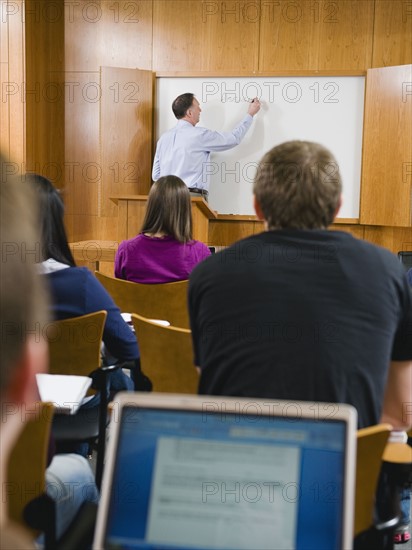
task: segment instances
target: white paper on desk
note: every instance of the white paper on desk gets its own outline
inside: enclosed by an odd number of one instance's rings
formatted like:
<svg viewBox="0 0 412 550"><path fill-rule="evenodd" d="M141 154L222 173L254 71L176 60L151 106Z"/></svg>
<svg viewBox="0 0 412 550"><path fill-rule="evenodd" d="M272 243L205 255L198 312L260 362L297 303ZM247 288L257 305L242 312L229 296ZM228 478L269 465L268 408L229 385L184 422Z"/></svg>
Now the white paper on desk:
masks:
<svg viewBox="0 0 412 550"><path fill-rule="evenodd" d="M50 374L37 374L36 378L41 400L45 402L53 402L56 413L71 414L75 414L79 408L92 382L91 378L83 376Z"/></svg>
<svg viewBox="0 0 412 550"><path fill-rule="evenodd" d="M127 313L121 313L121 315L123 319L126 323L131 324L132 322L131 318L131 314L126 312Z"/></svg>
<svg viewBox="0 0 412 550"><path fill-rule="evenodd" d="M149 321L153 322L162 326L170 326L170 322L166 321L168 320L156 319L151 319L150 317ZM129 324L132 324L131 313L121 313L121 315L124 321Z"/></svg>

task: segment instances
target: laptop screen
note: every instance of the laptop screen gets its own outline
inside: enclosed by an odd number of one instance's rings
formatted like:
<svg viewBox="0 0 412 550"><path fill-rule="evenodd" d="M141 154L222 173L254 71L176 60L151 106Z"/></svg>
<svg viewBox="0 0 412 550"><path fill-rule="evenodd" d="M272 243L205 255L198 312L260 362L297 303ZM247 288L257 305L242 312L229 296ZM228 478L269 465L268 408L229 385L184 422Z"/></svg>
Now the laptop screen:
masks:
<svg viewBox="0 0 412 550"><path fill-rule="evenodd" d="M180 410L128 405L122 408L112 468L103 539L105 548L156 549L200 549L265 550L302 548L309 549L337 549L342 547L345 490L347 422L333 418L317 420L315 408L320 404L313 404L313 418L301 418L298 403L288 403L287 415L256 414L259 403L248 402L248 409L228 413L213 401L203 400L202 410Z"/></svg>

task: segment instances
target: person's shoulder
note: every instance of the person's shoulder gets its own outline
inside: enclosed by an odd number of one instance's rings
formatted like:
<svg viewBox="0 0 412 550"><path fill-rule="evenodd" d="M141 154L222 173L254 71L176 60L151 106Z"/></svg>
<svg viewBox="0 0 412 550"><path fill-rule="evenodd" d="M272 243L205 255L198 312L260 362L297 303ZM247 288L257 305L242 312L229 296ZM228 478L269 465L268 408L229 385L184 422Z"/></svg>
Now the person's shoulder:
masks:
<svg viewBox="0 0 412 550"><path fill-rule="evenodd" d="M237 241L213 254L211 254L209 248L205 245L208 251L208 257L200 264L196 268L207 270L208 269L214 270L220 265L226 265L232 261L237 261L245 257L245 250L247 251L249 247L254 247L259 246L262 242L262 238L263 234L253 235Z"/></svg>
<svg viewBox="0 0 412 550"><path fill-rule="evenodd" d="M134 237L131 238L123 241L119 244L118 251L123 250L127 250L138 245L143 239L144 241L144 235L140 233Z"/></svg>
<svg viewBox="0 0 412 550"><path fill-rule="evenodd" d="M208 246L202 242L201 241L193 240L188 243L188 244L194 248L201 250L210 254L210 250Z"/></svg>
<svg viewBox="0 0 412 550"><path fill-rule="evenodd" d="M84 279L93 274L91 272L87 267L77 266L69 266L67 268L51 272L46 275L52 279L68 279L72 280L77 279Z"/></svg>
<svg viewBox="0 0 412 550"><path fill-rule="evenodd" d="M336 234L335 239L339 239L339 245L347 252L344 257L348 260L351 259L357 265L360 272L362 271L362 266L368 266L369 271L373 270L376 278L380 273L384 278L391 277L400 280L404 279L405 274L403 266L396 255L388 249L365 240L354 237L349 234L337 231L330 231L329 234Z"/></svg>
<svg viewBox="0 0 412 550"><path fill-rule="evenodd" d="M366 240L357 238L347 233L339 231L331 231L327 232L334 237L350 249L359 254L363 255L365 261L368 259L372 260L381 259L388 265L399 267L402 267L396 255L386 248L370 242Z"/></svg>

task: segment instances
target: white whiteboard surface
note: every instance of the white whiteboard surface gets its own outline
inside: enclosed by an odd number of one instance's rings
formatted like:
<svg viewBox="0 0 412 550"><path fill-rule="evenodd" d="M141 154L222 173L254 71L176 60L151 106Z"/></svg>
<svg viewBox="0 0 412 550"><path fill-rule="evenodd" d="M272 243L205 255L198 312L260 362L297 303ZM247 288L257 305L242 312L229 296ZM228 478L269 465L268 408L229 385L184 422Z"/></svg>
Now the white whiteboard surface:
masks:
<svg viewBox="0 0 412 550"><path fill-rule="evenodd" d="M343 204L337 218L359 218L359 210L365 76L293 76L289 77L214 78L210 77L157 77L156 98L157 115L156 140L163 133L174 126L177 122L171 108L172 101L180 94L190 92L195 94L201 105L202 110L199 125L217 131L230 131L247 113L247 102L257 96L262 102L262 109L255 117L252 126L239 146L223 153L212 153L211 160L212 165L208 167L211 177L209 205L221 214L253 215L252 183L257 164L265 152L282 142L296 139L318 142L330 149L337 159L343 183Z"/></svg>

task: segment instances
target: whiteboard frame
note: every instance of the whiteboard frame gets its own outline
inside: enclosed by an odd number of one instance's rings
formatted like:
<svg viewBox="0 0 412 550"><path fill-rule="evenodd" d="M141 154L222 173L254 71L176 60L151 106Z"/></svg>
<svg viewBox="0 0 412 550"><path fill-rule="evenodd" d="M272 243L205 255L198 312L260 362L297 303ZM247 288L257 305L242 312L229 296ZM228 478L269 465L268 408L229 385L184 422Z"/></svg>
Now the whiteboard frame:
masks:
<svg viewBox="0 0 412 550"><path fill-rule="evenodd" d="M279 78L321 78L362 77L363 94L359 94L358 100L361 105L361 119L357 129L357 174L358 180L355 184L356 205L350 206L350 210L343 208L342 217L336 218L335 223L346 224L359 224L360 194L362 170L362 155L364 112L365 104L366 78L367 72L362 70L356 71L347 71L343 70L335 71L326 70L318 71L282 71L246 74L237 72L228 73L210 72L198 72L164 71L154 73L155 87L154 91L155 103L154 132L153 137L155 147L156 141L165 130L164 126L159 132L159 121L164 119L164 107L160 107L159 90L159 79L193 79L204 81L213 78L217 80L244 79L255 82L262 78L274 79ZM257 219L251 209L245 212L241 210L231 212L228 208L222 208L214 201L212 189L210 200L211 207L217 210L219 218L242 219ZM166 129L172 127L176 124L176 120L171 112L171 101L179 94L189 90L183 89L165 102L170 117L171 124ZM221 128L201 118L200 126L226 131L232 128L229 127ZM331 150L336 156L339 162L338 153L330 146ZM253 135L253 125L248 134ZM194 92L200 101L199 93ZM343 176L343 184L345 190L345 180ZM259 113L255 121L259 121ZM261 158L265 151L261 151ZM247 143L247 134L245 139Z"/></svg>

